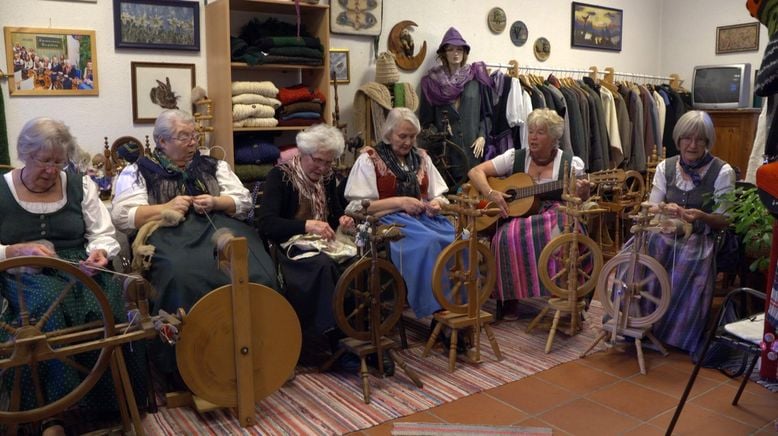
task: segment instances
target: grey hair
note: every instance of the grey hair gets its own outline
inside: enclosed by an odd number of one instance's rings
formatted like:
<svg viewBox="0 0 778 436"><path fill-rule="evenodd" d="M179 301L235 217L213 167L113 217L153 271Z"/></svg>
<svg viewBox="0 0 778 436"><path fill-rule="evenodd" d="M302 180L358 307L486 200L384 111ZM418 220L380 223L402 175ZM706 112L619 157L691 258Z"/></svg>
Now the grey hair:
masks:
<svg viewBox="0 0 778 436"><path fill-rule="evenodd" d="M333 126L326 124L317 124L308 127L296 135L297 147L301 154L311 155L318 151L326 152L331 151L335 153L335 159L339 158L343 153L345 146L344 138L341 130Z"/></svg>
<svg viewBox="0 0 778 436"><path fill-rule="evenodd" d="M678 145L681 137L690 136L704 137L707 141L706 149L710 150L715 145L716 139L715 129L711 117L704 111L693 110L687 112L679 118L673 130L672 138L675 144Z"/></svg>
<svg viewBox="0 0 778 436"><path fill-rule="evenodd" d="M564 119L560 116L554 110L546 108L533 110L529 115L527 121L527 127L545 127L549 135L557 142L564 135Z"/></svg>
<svg viewBox="0 0 778 436"><path fill-rule="evenodd" d="M396 127L403 121L410 122L414 127L417 133L421 132L421 128L419 120L412 110L404 107L398 107L390 110L386 118L382 131L381 139L388 144L391 140L391 135Z"/></svg>
<svg viewBox="0 0 778 436"><path fill-rule="evenodd" d="M176 122L178 122L190 125L194 125L195 123L194 117L189 113L178 109L170 109L162 112L156 119L153 132L153 138L157 146L159 146L161 140L166 138L168 139L172 137L174 133Z"/></svg>
<svg viewBox="0 0 778 436"><path fill-rule="evenodd" d="M64 151L69 161L72 160L76 151L79 149L75 139L70 132L70 128L61 121L46 117L40 117L29 120L22 128L18 137L17 144L17 155L20 160L26 163L36 154L41 151Z"/></svg>

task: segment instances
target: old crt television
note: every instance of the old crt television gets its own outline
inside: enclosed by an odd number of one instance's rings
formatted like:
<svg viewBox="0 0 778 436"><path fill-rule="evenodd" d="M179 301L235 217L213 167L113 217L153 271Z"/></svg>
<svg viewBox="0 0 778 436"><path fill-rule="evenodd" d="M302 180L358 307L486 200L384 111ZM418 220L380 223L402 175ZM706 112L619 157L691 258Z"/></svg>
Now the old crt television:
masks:
<svg viewBox="0 0 778 436"><path fill-rule="evenodd" d="M692 104L695 109L733 109L751 107L751 101L750 84L751 66L748 62L739 64L707 65L694 67L692 87Z"/></svg>

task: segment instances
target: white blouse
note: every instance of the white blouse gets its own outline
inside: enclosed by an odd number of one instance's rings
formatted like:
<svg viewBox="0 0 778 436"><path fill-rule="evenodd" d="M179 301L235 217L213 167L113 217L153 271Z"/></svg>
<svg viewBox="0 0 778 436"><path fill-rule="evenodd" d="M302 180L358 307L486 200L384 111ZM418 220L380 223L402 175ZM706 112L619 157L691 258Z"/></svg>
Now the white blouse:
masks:
<svg viewBox="0 0 778 436"><path fill-rule="evenodd" d="M734 189L735 182L736 178L734 169L729 164L725 163L720 170L715 180L713 196L714 200L718 198L725 193ZM649 202L656 204L665 201L667 191L666 182L666 170L665 166L666 160L659 162L656 168L656 172L653 179L653 185L651 193L649 197ZM679 158L676 168L674 184L679 189L683 191L689 191L694 188L693 180L684 178L682 172ZM713 213L723 213L726 205L720 205Z"/></svg>
<svg viewBox="0 0 778 436"><path fill-rule="evenodd" d="M504 177L512 175L515 158L516 149L509 149L491 160L498 177ZM535 181L542 183L555 181L559 179L560 164L562 157L561 149L555 156L553 164L553 172L550 179L543 179ZM577 177L584 174L584 164L581 158L573 155L571 165ZM524 168L528 168L531 161L530 153L528 151L525 155L525 163Z"/></svg>
<svg viewBox="0 0 778 436"><path fill-rule="evenodd" d="M119 230L125 232L130 232L136 229L135 224L135 215L138 207L149 205L145 179L139 174L137 164L132 164L125 167L117 179L114 186L114 196L111 214L114 223ZM219 196L227 196L233 199L237 211L232 216L237 219L244 219L253 206L250 192L243 185L240 180L230 168L229 164L225 161L219 160L215 176L218 182L220 191Z"/></svg>
<svg viewBox="0 0 778 436"><path fill-rule="evenodd" d="M87 255L97 249L104 249L110 259L120 252L120 246L115 237L115 228L111 221L111 217L104 203L100 200L98 187L89 176L83 176L83 189L84 195L81 203L82 213L86 231L85 236L87 243L85 249ZM17 203L26 211L33 214L46 214L56 212L67 204L66 176L65 172L60 172L60 178L62 190L62 199L55 202L32 202L20 200L13 182L12 171L4 174L4 179ZM0 244L0 260L6 259L6 245Z"/></svg>
<svg viewBox="0 0 778 436"><path fill-rule="evenodd" d="M349 203L346 210L350 212L361 210L361 204L362 200L374 200L379 199L375 166L368 153L361 153L352 168L346 183L345 192L345 196ZM448 190L447 185L428 155L424 154L423 157L428 179L428 191L422 200L428 200L437 199L446 203L448 202L444 195Z"/></svg>

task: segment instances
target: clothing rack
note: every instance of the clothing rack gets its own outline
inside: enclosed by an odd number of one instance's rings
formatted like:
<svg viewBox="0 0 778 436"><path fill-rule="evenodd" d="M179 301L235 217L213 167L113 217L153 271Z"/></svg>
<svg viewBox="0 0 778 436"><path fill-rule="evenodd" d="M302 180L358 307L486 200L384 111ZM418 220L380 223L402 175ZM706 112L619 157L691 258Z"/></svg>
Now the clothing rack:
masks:
<svg viewBox="0 0 778 436"><path fill-rule="evenodd" d="M668 76L660 76L636 73L620 72L616 72L613 67L607 67L601 71L595 66L592 66L587 69L561 68L553 67L548 67L520 66L516 60L510 60L507 64L499 63L485 63L486 67L493 68L508 69L508 74L512 77L518 77L521 69L529 71L541 71L567 73L574 73L587 74L593 79L598 80L600 74L604 75L603 80L610 83L614 82L614 77L639 78L655 80L663 80L668 81L671 88L676 90L680 89L683 82L678 74L673 73Z"/></svg>

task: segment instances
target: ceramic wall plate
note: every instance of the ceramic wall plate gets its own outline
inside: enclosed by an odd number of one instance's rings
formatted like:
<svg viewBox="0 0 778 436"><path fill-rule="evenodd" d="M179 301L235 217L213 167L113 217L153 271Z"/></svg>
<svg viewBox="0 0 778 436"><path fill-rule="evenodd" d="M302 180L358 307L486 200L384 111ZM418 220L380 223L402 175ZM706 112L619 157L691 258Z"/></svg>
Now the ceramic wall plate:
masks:
<svg viewBox="0 0 778 436"><path fill-rule="evenodd" d="M487 17L487 21L489 29L494 33L499 34L505 29L507 21L506 15L503 9L498 7L493 7L489 12Z"/></svg>
<svg viewBox="0 0 778 436"><path fill-rule="evenodd" d="M536 40L534 44L533 51L535 56L539 61L543 61L547 60L550 55L551 48L550 43L545 37L541 37Z"/></svg>
<svg viewBox="0 0 778 436"><path fill-rule="evenodd" d="M510 32L510 38L512 42L515 46L523 46L526 42L528 38L528 30L526 25L521 21L516 21L511 25Z"/></svg>

